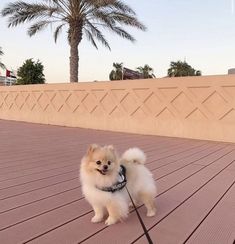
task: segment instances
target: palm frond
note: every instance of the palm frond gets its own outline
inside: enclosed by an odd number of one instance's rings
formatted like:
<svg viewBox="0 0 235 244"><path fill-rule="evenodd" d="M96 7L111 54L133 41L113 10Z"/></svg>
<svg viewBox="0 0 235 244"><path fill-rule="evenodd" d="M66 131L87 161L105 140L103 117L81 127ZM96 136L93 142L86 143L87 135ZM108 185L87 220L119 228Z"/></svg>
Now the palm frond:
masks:
<svg viewBox="0 0 235 244"><path fill-rule="evenodd" d="M1 14L3 17L9 15L13 14L18 11L21 11L28 8L29 4L21 1L18 1L14 3L9 3L1 12Z"/></svg>
<svg viewBox="0 0 235 244"><path fill-rule="evenodd" d="M135 11L130 7L126 4L121 1L114 1L113 6L114 8L119 10L123 12L124 13L129 13L135 15L136 15Z"/></svg>
<svg viewBox="0 0 235 244"><path fill-rule="evenodd" d="M91 20L96 20L96 23L91 23L95 26L100 26L104 28L108 29L112 32L113 32L117 34L123 38L129 40L133 42L135 41L134 37L125 30L122 26L124 25L134 27L140 29L144 31L147 29L136 17L129 14L122 13L118 11L110 11L107 9L96 9L91 13L90 13L85 17L91 22L93 21Z"/></svg>
<svg viewBox="0 0 235 244"><path fill-rule="evenodd" d="M91 17L88 13L87 18L88 19L94 20L92 19L94 19L98 22L96 23L104 24L104 26L107 25L109 27L113 27L111 26L115 25L115 20L109 17L110 13L109 11L105 10L94 10L91 15Z"/></svg>
<svg viewBox="0 0 235 244"><path fill-rule="evenodd" d="M14 27L25 22L32 21L32 20L40 18L39 19L52 17L53 13L61 14L61 10L57 7L55 6L51 6L44 4L31 4L20 1L19 1L15 3L9 3L8 6L1 11L1 15L4 16L10 16L8 20L9 24L8 23L8 27Z"/></svg>
<svg viewBox="0 0 235 244"><path fill-rule="evenodd" d="M147 27L139 21L138 20L136 17L131 15L125 14L118 12L112 12L109 14L109 18L113 19L113 20L122 25L123 24L125 25L134 27L139 29L143 31L146 31L147 29Z"/></svg>
<svg viewBox="0 0 235 244"><path fill-rule="evenodd" d="M3 53L1 46L0 48L0 56L4 54L4 51Z"/></svg>
<svg viewBox="0 0 235 244"><path fill-rule="evenodd" d="M110 50L111 50L111 49L107 41L104 37L99 29L90 22L87 19L86 24L86 29L90 31L93 36L99 41L107 48Z"/></svg>
<svg viewBox="0 0 235 244"><path fill-rule="evenodd" d="M45 1L49 3L50 3L55 6L67 15L70 15L72 11L71 10L71 4L75 1L59 0L43 0Z"/></svg>
<svg viewBox="0 0 235 244"><path fill-rule="evenodd" d="M104 8L114 10L114 9L119 10L124 13L129 13L134 15L136 14L134 10L129 6L122 1L118 0L87 0L83 2L85 2L89 3L92 7L93 5L95 9L99 9Z"/></svg>
<svg viewBox="0 0 235 244"><path fill-rule="evenodd" d="M140 72L142 73L143 71L143 67L140 66L140 67L135 68Z"/></svg>
<svg viewBox="0 0 235 244"><path fill-rule="evenodd" d="M155 76L153 72L154 71L152 67L151 67L147 64L146 63L143 67L141 66L137 67L136 69L142 74L144 78L155 78Z"/></svg>
<svg viewBox="0 0 235 244"><path fill-rule="evenodd" d="M66 24L64 23L60 25L56 28L56 29L54 33L54 39L56 43L57 41L57 39L62 30L62 27Z"/></svg>
<svg viewBox="0 0 235 244"><path fill-rule="evenodd" d="M5 69L5 65L4 64L0 62L0 68ZM3 53L1 46L0 48L0 56L4 55L4 51Z"/></svg>
<svg viewBox="0 0 235 244"><path fill-rule="evenodd" d="M32 25L28 30L28 32L27 32L30 37L34 35L38 32L43 30L44 29L50 24L52 23L49 21L41 21L39 22L38 22Z"/></svg>
<svg viewBox="0 0 235 244"><path fill-rule="evenodd" d="M90 19L95 19L101 23L104 23L109 26L114 25L120 24L121 25L125 25L140 29L140 30L145 31L147 30L146 26L139 21L134 15L128 14L118 11L109 11L109 9L94 9L86 16L89 16Z"/></svg>
<svg viewBox="0 0 235 244"><path fill-rule="evenodd" d="M0 62L0 68L5 69L6 68L4 64Z"/></svg>
<svg viewBox="0 0 235 244"><path fill-rule="evenodd" d="M98 49L98 47L95 41L91 32L85 28L84 31L88 40L89 40L96 49Z"/></svg>
<svg viewBox="0 0 235 244"><path fill-rule="evenodd" d="M118 35L123 38L132 41L130 42L134 42L136 41L134 37L122 28L117 26L113 26L115 27L112 27L112 31Z"/></svg>
<svg viewBox="0 0 235 244"><path fill-rule="evenodd" d="M122 70L123 68L123 63L113 63L113 67L117 70Z"/></svg>

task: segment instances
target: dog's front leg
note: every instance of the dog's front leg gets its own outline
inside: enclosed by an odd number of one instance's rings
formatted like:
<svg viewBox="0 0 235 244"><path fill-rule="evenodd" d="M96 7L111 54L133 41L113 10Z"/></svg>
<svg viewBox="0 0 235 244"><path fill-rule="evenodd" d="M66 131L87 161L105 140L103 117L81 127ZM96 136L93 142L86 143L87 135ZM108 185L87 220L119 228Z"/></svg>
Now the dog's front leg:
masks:
<svg viewBox="0 0 235 244"><path fill-rule="evenodd" d="M104 208L100 206L93 206L94 212L95 212L95 216L91 219L91 222L96 223L101 222L103 220L104 216Z"/></svg>

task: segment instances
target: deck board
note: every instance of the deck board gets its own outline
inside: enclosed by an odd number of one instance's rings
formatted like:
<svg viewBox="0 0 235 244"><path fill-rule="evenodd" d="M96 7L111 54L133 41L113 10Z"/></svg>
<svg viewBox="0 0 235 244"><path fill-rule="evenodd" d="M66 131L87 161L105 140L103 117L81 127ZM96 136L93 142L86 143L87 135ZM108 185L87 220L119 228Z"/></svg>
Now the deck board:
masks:
<svg viewBox="0 0 235 244"><path fill-rule="evenodd" d="M215 244L219 244L224 243L224 240L227 240L227 243L233 243L235 239L235 202L234 198L235 194L235 181L224 195L220 200L212 211L212 213L207 216L205 216L205 220L201 222L192 234L187 241L188 244L193 243L199 243L208 242Z"/></svg>
<svg viewBox="0 0 235 244"><path fill-rule="evenodd" d="M146 165L152 172L158 188L156 199L158 211L156 216L152 218L147 218L145 209L142 205L139 210L152 238L155 243L206 243L233 243L235 235L234 230L235 218L234 214L235 193L234 179L235 169L235 144L227 143L155 136L149 136L103 131L42 125L0 120L0 243L8 244L21 243L59 243L63 244L72 243L121 243L146 243L142 229L133 210L125 222L108 227L104 223L92 224L90 220L93 214L91 207L82 196L79 178L79 168L80 160L89 144L93 143L106 144L113 144L120 154L129 147L138 146L146 152L148 159Z"/></svg>
<svg viewBox="0 0 235 244"><path fill-rule="evenodd" d="M232 172L223 170L220 174L205 185L201 190L197 192L185 202L181 205L170 215L162 221L149 232L154 242L158 243L158 242L166 244L183 243L187 240L188 237L194 230L201 221L208 213L214 206L224 193L230 188L234 181L234 175ZM145 243L145 238L141 238L137 243ZM172 230L169 232L167 231Z"/></svg>
<svg viewBox="0 0 235 244"><path fill-rule="evenodd" d="M227 156L225 160L220 160L217 164L217 168L208 166L206 169L189 170L188 175L185 175L185 179L182 179L183 173L179 179L179 175L172 175L166 179L162 182L164 178L158 181L159 188L159 193L157 198L158 210L158 215L154 218L148 218L144 217L145 224L149 227L155 226L166 218L168 218L181 204L189 199L194 195L194 193L201 189L214 177L222 171L226 166L231 164L231 161L235 154ZM136 225L130 225L127 229L124 225L120 225L119 230L122 234L117 236L112 234L113 231L112 228L106 228L105 231L100 232L87 240L85 243L94 243L95 241L105 243L115 243L116 240L118 244L119 243L125 243L125 240L129 240L130 243L135 241L134 237L139 235L142 231L138 229ZM134 217L136 222L137 220L135 213L134 216L130 216L130 218ZM172 230L168 230L168 233L164 233L167 235L170 234ZM143 217L145 212L143 208L142 207L142 213ZM174 187L170 186L169 182L170 180ZM178 178L181 183L176 183ZM157 241L155 239L156 243L162 243Z"/></svg>

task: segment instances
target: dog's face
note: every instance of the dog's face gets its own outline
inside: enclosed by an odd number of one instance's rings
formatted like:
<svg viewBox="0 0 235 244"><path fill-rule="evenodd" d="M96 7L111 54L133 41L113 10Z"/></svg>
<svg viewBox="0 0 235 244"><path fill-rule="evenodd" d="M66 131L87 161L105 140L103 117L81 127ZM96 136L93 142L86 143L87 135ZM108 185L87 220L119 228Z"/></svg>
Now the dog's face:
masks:
<svg viewBox="0 0 235 244"><path fill-rule="evenodd" d="M88 149L86 156L86 170L90 172L91 173L98 173L103 176L107 176L111 175L119 170L119 164L116 153L112 145L108 146L101 147L95 144L92 144Z"/></svg>

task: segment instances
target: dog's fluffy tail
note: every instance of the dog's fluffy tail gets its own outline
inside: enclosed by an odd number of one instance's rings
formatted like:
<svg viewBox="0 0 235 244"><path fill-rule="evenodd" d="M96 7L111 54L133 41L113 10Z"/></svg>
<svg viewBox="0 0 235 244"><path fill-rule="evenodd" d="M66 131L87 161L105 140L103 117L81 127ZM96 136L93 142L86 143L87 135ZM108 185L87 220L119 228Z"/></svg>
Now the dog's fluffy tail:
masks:
<svg viewBox="0 0 235 244"><path fill-rule="evenodd" d="M129 162L131 162L139 164L145 164L146 160L146 156L144 152L140 149L136 147L135 148L131 148L125 151L122 156L122 160Z"/></svg>

